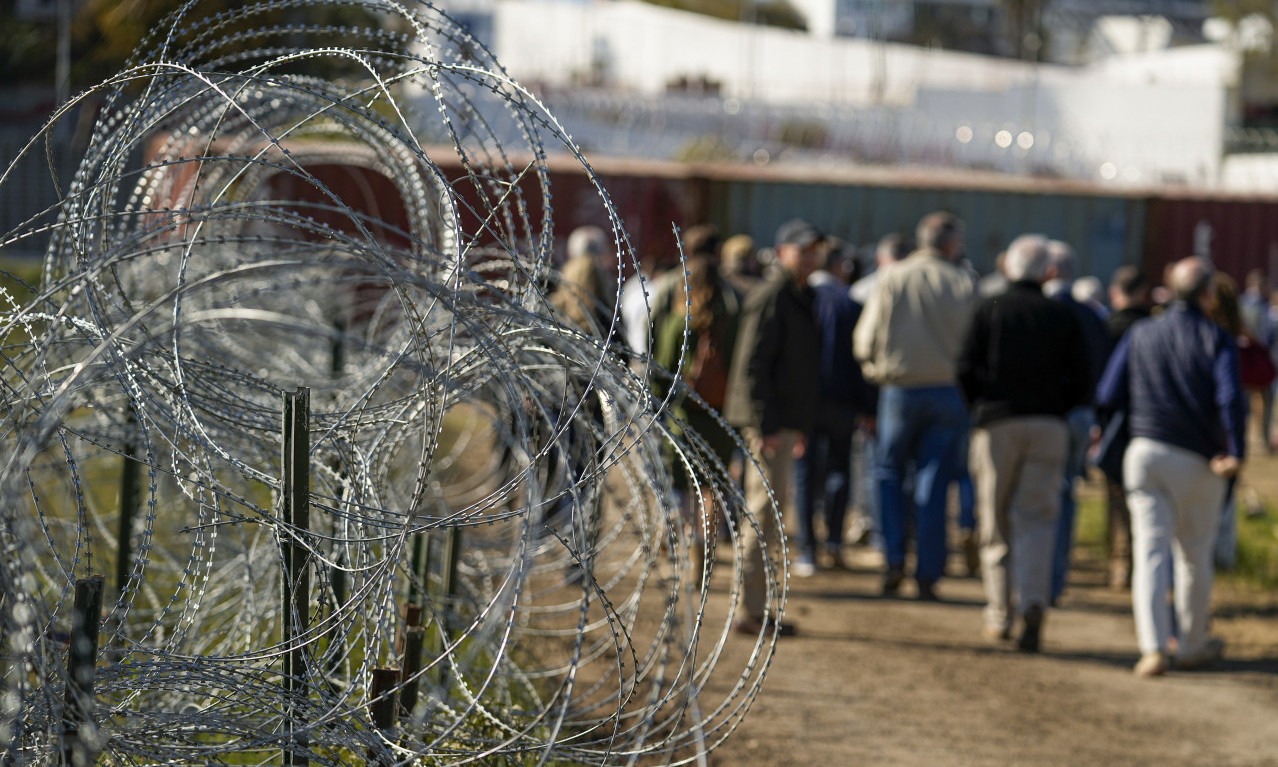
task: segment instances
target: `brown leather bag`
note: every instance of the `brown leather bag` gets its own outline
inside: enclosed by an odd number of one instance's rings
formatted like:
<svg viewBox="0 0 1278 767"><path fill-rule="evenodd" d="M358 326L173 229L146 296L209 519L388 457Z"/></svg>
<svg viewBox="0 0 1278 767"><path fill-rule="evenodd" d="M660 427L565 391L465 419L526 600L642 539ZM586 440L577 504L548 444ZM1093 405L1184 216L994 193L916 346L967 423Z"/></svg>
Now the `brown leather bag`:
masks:
<svg viewBox="0 0 1278 767"><path fill-rule="evenodd" d="M684 380L689 389L696 392L709 406L717 410L722 408L725 403L728 385L728 371L725 357L721 352L712 331L704 331L699 335L690 364L686 368Z"/></svg>

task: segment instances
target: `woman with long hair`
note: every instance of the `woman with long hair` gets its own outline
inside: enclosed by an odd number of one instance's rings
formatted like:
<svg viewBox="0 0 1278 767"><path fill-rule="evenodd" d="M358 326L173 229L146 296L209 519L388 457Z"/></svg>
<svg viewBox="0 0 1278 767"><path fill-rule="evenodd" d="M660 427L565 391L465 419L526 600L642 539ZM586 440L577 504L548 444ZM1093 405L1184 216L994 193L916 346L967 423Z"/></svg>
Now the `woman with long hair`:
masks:
<svg viewBox="0 0 1278 767"><path fill-rule="evenodd" d="M731 461L736 442L715 411L723 407L737 334L741 300L736 291L720 278L714 259L706 255L696 255L686 261L686 285L680 284L675 290L675 305L654 332L653 360L673 377L654 382L658 396L666 396L677 380L684 384L673 392L671 410L686 428L699 434L715 457L726 467ZM716 506L714 489L709 487L690 488L686 473L672 455L674 487L682 493L685 518L692 529L694 563L703 563L705 541L716 538L710 528L718 523L724 510ZM701 574L699 565L693 579L699 583Z"/></svg>

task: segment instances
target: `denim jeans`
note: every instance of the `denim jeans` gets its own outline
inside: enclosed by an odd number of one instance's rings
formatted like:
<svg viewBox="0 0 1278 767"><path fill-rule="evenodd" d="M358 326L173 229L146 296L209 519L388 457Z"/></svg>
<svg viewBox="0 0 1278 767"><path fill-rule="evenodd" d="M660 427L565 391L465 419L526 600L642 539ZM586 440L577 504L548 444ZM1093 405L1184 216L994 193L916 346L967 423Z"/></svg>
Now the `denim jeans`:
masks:
<svg viewBox="0 0 1278 767"><path fill-rule="evenodd" d="M929 387L884 386L880 393L878 420L879 449L873 474L878 491L886 560L890 570L904 568L906 550L905 513L909 506L905 494L907 468L911 462L915 465L913 488L917 562L915 576L919 582L933 583L943 574L947 555L946 528L946 508L949 483L954 479L959 452L957 442L968 433L968 416L957 386L945 385Z"/></svg>
<svg viewBox="0 0 1278 767"><path fill-rule="evenodd" d="M954 481L957 486L959 507L958 528L963 531L974 532L977 527L975 490L972 475L970 469L970 440L971 432L969 423L958 440L955 448L958 453Z"/></svg>
<svg viewBox="0 0 1278 767"><path fill-rule="evenodd" d="M807 434L807 446L803 456L796 460L794 481L795 503L798 520L798 542L800 555L813 561L817 550L814 523L818 505L823 507L826 532L826 545L831 551L841 548L851 486L851 453L855 421L850 417L831 419Z"/></svg>
<svg viewBox="0 0 1278 767"><path fill-rule="evenodd" d="M1095 410L1090 405L1073 409L1068 413L1069 443L1065 473L1061 489L1061 506L1053 558L1051 600L1054 604L1063 593L1067 582L1073 541L1076 512L1074 481L1085 474L1087 451L1090 444L1090 431L1096 421Z"/></svg>

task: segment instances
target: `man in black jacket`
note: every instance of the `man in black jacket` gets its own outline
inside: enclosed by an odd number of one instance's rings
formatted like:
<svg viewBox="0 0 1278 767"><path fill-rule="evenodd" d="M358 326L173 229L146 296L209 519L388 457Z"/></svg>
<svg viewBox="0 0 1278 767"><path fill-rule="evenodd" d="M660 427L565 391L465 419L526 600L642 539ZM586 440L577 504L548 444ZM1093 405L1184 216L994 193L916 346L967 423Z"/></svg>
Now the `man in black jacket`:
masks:
<svg viewBox="0 0 1278 767"><path fill-rule="evenodd" d="M1091 442L1091 432L1096 423L1093 395L1112 348L1105 323L1093 309L1072 297L1072 286L1078 274L1078 260L1071 245L1058 240L1048 242L1049 263L1047 279L1042 289L1046 296L1065 305L1071 312L1082 331L1090 372L1090 383L1087 399L1065 416L1069 433L1066 469L1060 488L1061 503L1053 561L1051 603L1055 606L1066 589L1072 551L1077 507L1074 480L1085 476L1087 452Z"/></svg>
<svg viewBox="0 0 1278 767"><path fill-rule="evenodd" d="M1110 305L1113 310L1106 323L1112 345L1116 347L1129 328L1136 322L1151 315L1149 295L1150 285L1143 271L1137 267L1128 265L1118 268L1112 276L1109 288ZM1119 464L1117 476L1106 476L1107 488L1107 511L1109 554L1109 585L1111 589L1122 590L1130 587L1132 558L1130 514L1127 507ZM1098 421L1104 430L1115 414L1097 412ZM1100 463L1103 472L1106 467Z"/></svg>
<svg viewBox="0 0 1278 767"><path fill-rule="evenodd" d="M742 313L724 412L725 420L739 429L759 467L746 466L744 481L745 501L758 528L748 523L740 525L743 545L743 582L735 629L740 633L756 635L766 630L786 635L795 633L792 624L778 622L780 592L768 594L765 557L779 570L779 525L768 486L774 491L778 510L785 503L795 455L804 449L803 435L814 427L820 402L820 334L814 314L814 292L807 279L819 267L823 236L809 223L796 218L781 225L777 233L776 250L780 271L748 293Z"/></svg>
<svg viewBox="0 0 1278 767"><path fill-rule="evenodd" d="M1010 639L1012 626L1011 595L1015 590L1024 623L1018 642L1021 650L1036 653L1040 644L1041 627L1050 596L1052 558L1069 437L1065 414L1090 398L1090 367L1081 329L1067 307L1044 296L1041 286L1049 267L1046 237L1024 234L1009 246L1003 267L1010 283L1006 293L981 300L958 361L958 381L972 413L971 468L976 483L982 570L987 602L983 635L990 639Z"/></svg>

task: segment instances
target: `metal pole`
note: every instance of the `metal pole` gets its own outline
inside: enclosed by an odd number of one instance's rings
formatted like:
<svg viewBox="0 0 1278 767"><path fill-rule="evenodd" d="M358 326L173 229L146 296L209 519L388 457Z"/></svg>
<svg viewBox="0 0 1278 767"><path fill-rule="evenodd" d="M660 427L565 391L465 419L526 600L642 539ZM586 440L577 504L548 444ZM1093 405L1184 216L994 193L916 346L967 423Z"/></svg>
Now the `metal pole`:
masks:
<svg viewBox="0 0 1278 767"><path fill-rule="evenodd" d="M309 764L309 757L305 754L308 739L304 733L297 733L305 723L299 721L298 705L307 693L304 649L299 639L309 630L310 596L309 551L302 537L310 529L309 510L310 479L309 462L309 389L300 386L294 394L285 393L283 407L283 445L282 510L284 519L283 556L284 562L282 640L286 648L283 673L286 696L284 728L287 738L283 756L284 765L291 767L303 767Z"/></svg>
<svg viewBox="0 0 1278 767"><path fill-rule="evenodd" d="M443 591L447 599L447 606L451 611L452 603L457 593L457 571L461 548L461 529L455 525L448 530L444 551Z"/></svg>
<svg viewBox="0 0 1278 767"><path fill-rule="evenodd" d="M399 696L400 715L404 717L411 717L417 701L420 684L420 679L418 675L422 667L422 660L426 629L421 626L410 626L405 631L404 642L401 662L404 670L404 683Z"/></svg>
<svg viewBox="0 0 1278 767"><path fill-rule="evenodd" d="M411 565L413 577L409 579L409 603L419 603L423 600L428 587L430 549L430 543L426 533L415 533L413 537L411 556Z"/></svg>
<svg viewBox="0 0 1278 767"><path fill-rule="evenodd" d="M370 692L370 717L375 728L385 734L389 739L393 740L393 729L396 723L398 703L397 689L400 679L400 670L396 668L377 668L372 670L372 684ZM379 761L391 764L395 762L393 752L369 753L369 762Z"/></svg>
<svg viewBox="0 0 1278 767"><path fill-rule="evenodd" d="M140 491L140 463L136 458L137 449L131 437L125 447L122 459L116 565L115 574L115 588L117 594L122 600L130 569L133 554L132 539L133 525L139 503ZM135 422L130 418L131 425Z"/></svg>
<svg viewBox="0 0 1278 767"><path fill-rule="evenodd" d="M448 528L444 545L441 579L443 597L439 600L440 608L435 620L437 632L435 653L436 657L442 655L447 646L452 613L455 608L457 589L457 571L461 548L461 531L459 527ZM441 662L438 667L438 682L442 690L449 681L447 666Z"/></svg>
<svg viewBox="0 0 1278 767"><path fill-rule="evenodd" d="M61 764L67 767L89 767L96 763L97 746L96 726L93 721L94 705L94 685L103 599L104 579L101 575L76 580L70 640L67 662L67 681L64 694L63 729L60 751Z"/></svg>

